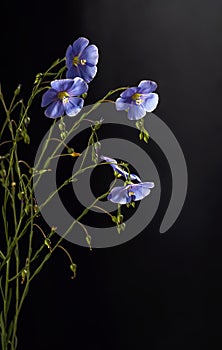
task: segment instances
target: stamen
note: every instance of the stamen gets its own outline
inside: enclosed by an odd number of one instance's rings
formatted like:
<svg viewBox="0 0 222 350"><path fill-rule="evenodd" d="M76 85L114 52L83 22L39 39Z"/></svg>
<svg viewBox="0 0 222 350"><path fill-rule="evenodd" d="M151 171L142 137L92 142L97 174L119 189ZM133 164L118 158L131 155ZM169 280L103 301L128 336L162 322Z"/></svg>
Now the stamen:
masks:
<svg viewBox="0 0 222 350"><path fill-rule="evenodd" d="M81 65L85 65L86 64L86 60L85 59L81 59L80 61Z"/></svg>
<svg viewBox="0 0 222 350"><path fill-rule="evenodd" d="M79 61L79 57L77 56L76 55L73 59L73 65L76 66L78 65Z"/></svg>
<svg viewBox="0 0 222 350"><path fill-rule="evenodd" d="M59 92L57 96L59 99L63 101L63 103L65 103L69 102L69 94L65 91L61 91L63 92Z"/></svg>

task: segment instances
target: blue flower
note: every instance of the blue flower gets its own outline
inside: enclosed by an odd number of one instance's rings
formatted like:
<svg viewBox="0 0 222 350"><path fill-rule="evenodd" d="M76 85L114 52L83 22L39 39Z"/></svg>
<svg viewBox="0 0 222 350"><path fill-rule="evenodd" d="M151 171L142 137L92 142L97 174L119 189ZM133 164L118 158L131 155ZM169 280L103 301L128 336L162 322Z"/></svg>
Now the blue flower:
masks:
<svg viewBox="0 0 222 350"><path fill-rule="evenodd" d="M50 118L54 119L62 116L66 114L71 117L72 117L78 114L82 108L84 103L83 99L79 97L75 97L84 93L88 90L88 86L84 80L78 77L74 79L67 79L55 80L51 82L51 88L45 92L42 97L42 101L41 106L44 107L48 106L45 111L45 115Z"/></svg>
<svg viewBox="0 0 222 350"><path fill-rule="evenodd" d="M130 180L134 181L137 180L139 182L141 182L141 180L138 176L134 174L129 174L126 170L125 172L122 168L117 165L117 161L114 159L107 157L103 156L100 156L101 159L107 161L105 162L109 162L112 167L114 171L125 177L126 180L130 178Z"/></svg>
<svg viewBox="0 0 222 350"><path fill-rule="evenodd" d="M131 120L137 120L143 118L147 112L151 112L157 107L158 101L158 94L152 92L156 90L157 85L154 81L144 80L139 83L138 87L132 87L121 93L120 97L116 101L116 107L118 111L122 110L126 110L128 113L128 118Z"/></svg>
<svg viewBox="0 0 222 350"><path fill-rule="evenodd" d="M122 204L126 204L131 202L138 201L149 195L150 191L150 189L154 187L154 183L152 182L143 182L136 184L131 184L124 186L114 187L110 192L107 198L109 200L114 203Z"/></svg>
<svg viewBox="0 0 222 350"><path fill-rule="evenodd" d="M68 69L66 75L67 78L81 77L83 79L88 83L96 76L97 70L96 64L98 63L98 48L94 45L89 45L89 40L83 37L81 37L75 41L74 41L73 45L69 45L69 46L66 52L66 64Z"/></svg>

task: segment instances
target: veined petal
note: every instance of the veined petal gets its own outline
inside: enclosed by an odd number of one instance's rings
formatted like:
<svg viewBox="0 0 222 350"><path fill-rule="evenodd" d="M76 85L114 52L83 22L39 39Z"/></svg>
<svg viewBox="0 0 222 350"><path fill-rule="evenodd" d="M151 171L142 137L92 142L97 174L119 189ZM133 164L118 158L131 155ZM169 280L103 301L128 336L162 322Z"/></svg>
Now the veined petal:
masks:
<svg viewBox="0 0 222 350"><path fill-rule="evenodd" d="M90 45L86 48L85 48L80 57L80 59L85 59L87 63L93 66L97 64L98 62L98 48L94 45Z"/></svg>
<svg viewBox="0 0 222 350"><path fill-rule="evenodd" d="M127 100L120 97L120 98L117 99L115 103L116 104L116 108L118 111L123 110L128 110L126 109L130 108L131 104L125 101L127 101Z"/></svg>
<svg viewBox="0 0 222 350"><path fill-rule="evenodd" d="M78 66L76 67L72 65L67 71L66 74L66 78L70 78L72 79L76 77L81 77L81 74Z"/></svg>
<svg viewBox="0 0 222 350"><path fill-rule="evenodd" d="M114 203L123 204L129 203L131 201L131 197L128 194L128 186L120 186L118 187L114 187L109 194L107 198L109 200Z"/></svg>
<svg viewBox="0 0 222 350"><path fill-rule="evenodd" d="M45 113L46 117L52 118L54 119L63 116L64 112L64 108L62 103L59 99L58 101L52 103L46 108Z"/></svg>
<svg viewBox="0 0 222 350"><path fill-rule="evenodd" d="M72 97L70 99L69 97L69 102L67 102L64 106L65 112L68 116L72 117L77 115L81 110L84 104L84 100L82 98Z"/></svg>
<svg viewBox="0 0 222 350"><path fill-rule="evenodd" d="M143 183L135 184L131 185L131 190L134 194L135 198L134 197L134 201L137 201L142 199L148 195L150 194L150 188L152 188L154 187L154 183L152 182L145 182Z"/></svg>
<svg viewBox="0 0 222 350"><path fill-rule="evenodd" d="M138 92L138 88L136 87L132 87L130 88L129 88L120 94L121 99L122 98L126 98L131 97L136 93Z"/></svg>
<svg viewBox="0 0 222 350"><path fill-rule="evenodd" d="M140 119L145 116L146 112L146 111L142 104L140 105L132 104L129 109L128 112L128 119L132 120L136 120Z"/></svg>
<svg viewBox="0 0 222 350"><path fill-rule="evenodd" d="M150 93L143 103L143 105L145 109L147 112L151 112L157 107L159 99L158 94L154 93Z"/></svg>
<svg viewBox="0 0 222 350"><path fill-rule="evenodd" d="M92 67L88 65L87 66L87 62L85 66L78 65L79 69L81 75L80 75L83 80L87 83L89 83L95 76L97 72L97 68L96 66L92 66Z"/></svg>
<svg viewBox="0 0 222 350"><path fill-rule="evenodd" d="M144 80L140 82L138 86L140 88L139 91L139 92L144 93L148 93L152 92L156 90L157 86L156 82L148 80Z"/></svg>
<svg viewBox="0 0 222 350"><path fill-rule="evenodd" d="M65 58L66 56L66 65L68 69L73 66L73 59L74 57L72 47L70 44L68 48L67 47Z"/></svg>
<svg viewBox="0 0 222 350"><path fill-rule="evenodd" d="M57 95L58 93L57 91L53 89L51 89L47 90L43 95L42 98L41 107L45 107L46 106L54 101L58 100L57 99Z"/></svg>
<svg viewBox="0 0 222 350"><path fill-rule="evenodd" d="M88 86L85 81L81 78L80 77L76 77L75 79L74 77L73 83L69 90L66 91L71 95L69 96L78 96L88 91Z"/></svg>
<svg viewBox="0 0 222 350"><path fill-rule="evenodd" d="M83 51L87 46L89 44L89 40L84 37L81 37L74 41L74 42L72 46L72 49L73 57L76 56L80 56Z"/></svg>
<svg viewBox="0 0 222 350"><path fill-rule="evenodd" d="M59 92L64 91L66 91L70 89L73 83L73 79L58 79L60 80L55 80L51 82L51 84L52 88Z"/></svg>

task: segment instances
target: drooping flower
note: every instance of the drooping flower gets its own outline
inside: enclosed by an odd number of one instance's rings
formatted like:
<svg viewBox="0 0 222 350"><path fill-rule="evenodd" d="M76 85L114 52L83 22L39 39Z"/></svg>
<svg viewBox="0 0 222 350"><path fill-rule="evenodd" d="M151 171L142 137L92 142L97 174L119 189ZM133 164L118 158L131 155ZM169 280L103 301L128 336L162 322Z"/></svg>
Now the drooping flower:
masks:
<svg viewBox="0 0 222 350"><path fill-rule="evenodd" d="M84 104L84 100L78 96L84 93L88 90L88 86L84 80L78 77L74 79L65 79L55 80L51 82L51 88L44 93L42 97L42 101L41 106L44 107L48 106L45 111L45 116L54 119L62 116L66 114L71 117L72 117L78 114L82 108Z"/></svg>
<svg viewBox="0 0 222 350"><path fill-rule="evenodd" d="M81 37L74 41L73 45L69 45L69 46L66 52L66 65L68 69L66 75L67 78L81 77L83 79L88 83L96 76L97 70L96 64L98 63L98 48L94 45L89 45L89 40L83 37Z"/></svg>
<svg viewBox="0 0 222 350"><path fill-rule="evenodd" d="M138 201L150 194L150 189L154 187L154 183L152 182L143 182L136 184L130 184L125 186L121 186L115 187L111 190L107 198L109 200L114 203L122 204L126 204L131 202Z"/></svg>
<svg viewBox="0 0 222 350"><path fill-rule="evenodd" d="M129 173L121 168L118 164L116 160L102 155L103 156L100 156L101 159L107 161L105 162L109 162L114 171L123 176L127 181L130 178L131 181L135 181L141 182L141 180L137 175Z"/></svg>
<svg viewBox="0 0 222 350"><path fill-rule="evenodd" d="M126 110L128 113L128 118L131 120L137 120L143 118L147 112L152 112L157 106L159 98L157 94L152 92L156 90L157 85L154 81L144 80L139 83L138 87L132 87L124 91L116 101L116 107L118 111L122 110Z"/></svg>

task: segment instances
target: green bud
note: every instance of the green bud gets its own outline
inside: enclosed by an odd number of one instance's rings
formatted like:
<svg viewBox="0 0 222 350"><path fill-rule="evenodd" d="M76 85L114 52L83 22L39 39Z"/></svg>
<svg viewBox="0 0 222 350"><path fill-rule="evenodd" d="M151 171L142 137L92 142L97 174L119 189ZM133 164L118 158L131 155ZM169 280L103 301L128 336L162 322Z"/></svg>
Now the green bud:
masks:
<svg viewBox="0 0 222 350"><path fill-rule="evenodd" d="M73 263L70 265L71 272L72 271L73 272L73 276L70 278L74 279L76 276L77 265Z"/></svg>
<svg viewBox="0 0 222 350"><path fill-rule="evenodd" d="M14 96L17 96L20 92L21 88L21 84L20 83L14 92Z"/></svg>

